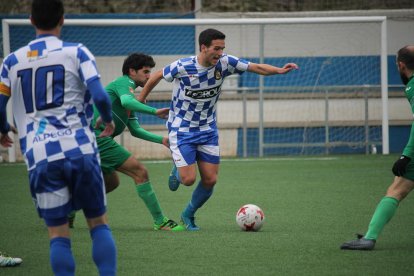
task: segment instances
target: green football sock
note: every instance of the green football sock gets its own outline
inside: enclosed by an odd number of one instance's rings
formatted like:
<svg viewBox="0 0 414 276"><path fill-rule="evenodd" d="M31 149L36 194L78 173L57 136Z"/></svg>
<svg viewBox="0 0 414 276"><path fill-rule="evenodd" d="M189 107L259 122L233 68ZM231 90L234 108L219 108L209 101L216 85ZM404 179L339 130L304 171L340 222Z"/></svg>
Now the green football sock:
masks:
<svg viewBox="0 0 414 276"><path fill-rule="evenodd" d="M136 185L136 189L139 196L144 202L146 206L150 212L156 224L160 224L163 222L164 216L157 198L155 192L153 191L151 183L148 180L147 182L140 184Z"/></svg>
<svg viewBox="0 0 414 276"><path fill-rule="evenodd" d="M394 215L398 207L399 201L392 197L383 197L379 203L372 217L371 221L369 225L368 230L364 237L367 239L372 239L376 240L386 224L387 224Z"/></svg>

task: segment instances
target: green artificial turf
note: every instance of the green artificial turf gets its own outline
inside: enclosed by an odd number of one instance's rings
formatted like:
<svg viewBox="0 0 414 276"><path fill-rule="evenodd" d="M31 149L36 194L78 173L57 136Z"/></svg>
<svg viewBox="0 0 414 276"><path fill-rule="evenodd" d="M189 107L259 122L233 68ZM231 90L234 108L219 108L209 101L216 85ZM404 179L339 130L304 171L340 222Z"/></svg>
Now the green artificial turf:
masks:
<svg viewBox="0 0 414 276"><path fill-rule="evenodd" d="M152 220L142 201L137 196L131 179L121 175L121 186L108 195L108 216L118 250L118 275L414 275L414 202L409 195L400 205L395 216L385 229L377 242L375 250L370 252L340 251L340 243L354 238L354 233L364 233L376 206L393 179L390 167L398 156L366 155L307 157L293 157L261 159L233 159L223 160L220 166L219 181L211 198L196 214L196 223L202 229L198 232L188 232L174 233L152 230ZM0 275L52 275L49 260L49 246L46 228L34 209L30 196L26 167L22 164L0 164L0 251L23 258L22 266L14 268L0 268ZM172 163L145 161L151 180L166 216L178 221L180 213L187 203L194 187L180 187L175 193L168 190L167 180ZM82 213L78 213L72 235L72 245L77 267L77 275L98 275L91 257L91 246L89 234ZM258 232L242 232L234 221L237 209L248 202L262 207L266 217L264 227Z"/></svg>

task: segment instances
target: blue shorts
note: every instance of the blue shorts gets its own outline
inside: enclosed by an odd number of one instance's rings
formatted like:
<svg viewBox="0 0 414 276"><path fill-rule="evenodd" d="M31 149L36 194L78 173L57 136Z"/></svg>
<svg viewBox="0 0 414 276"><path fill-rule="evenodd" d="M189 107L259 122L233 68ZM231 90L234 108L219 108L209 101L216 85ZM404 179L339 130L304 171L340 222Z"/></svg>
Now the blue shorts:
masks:
<svg viewBox="0 0 414 276"><path fill-rule="evenodd" d="M73 210L83 209L86 218L93 218L103 215L106 211L106 198L103 177L96 155L89 154L76 157L63 159L47 163L37 164L35 169L29 171L29 177L31 193L34 202L40 217L44 219L49 226L53 226L48 223L48 221L57 221L65 223L67 215Z"/></svg>
<svg viewBox="0 0 414 276"><path fill-rule="evenodd" d="M174 162L177 167L181 167L191 165L198 161L203 161L214 164L220 164L220 152L218 143L219 139L217 129L213 130L196 132L185 132L169 131L169 138L170 148Z"/></svg>

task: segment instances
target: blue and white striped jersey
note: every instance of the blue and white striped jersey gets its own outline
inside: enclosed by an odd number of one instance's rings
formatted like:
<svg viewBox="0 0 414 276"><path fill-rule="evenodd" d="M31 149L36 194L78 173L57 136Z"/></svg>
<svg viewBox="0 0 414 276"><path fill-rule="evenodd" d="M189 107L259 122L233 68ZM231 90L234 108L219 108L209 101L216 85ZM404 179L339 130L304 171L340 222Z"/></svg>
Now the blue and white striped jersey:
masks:
<svg viewBox="0 0 414 276"><path fill-rule="evenodd" d="M72 157L84 154L97 154L96 140L89 124L93 116L92 99L90 92L86 88L87 84L100 77L96 67L95 58L86 47L78 43L67 43L54 36L47 35L38 37L27 45L8 55L4 60L0 70L0 93L7 96L11 97L15 123L17 127L21 150L29 170L35 169L37 163L54 161L68 157Z"/></svg>
<svg viewBox="0 0 414 276"><path fill-rule="evenodd" d="M221 88L224 78L232 74L237 73L241 74L247 70L249 62L230 55L223 54L215 66L208 67L204 67L198 63L197 56L193 56L180 59L163 68L163 75L164 79L170 82L174 81L172 99L167 126L169 130L184 132L195 132L216 129L216 104L220 94Z"/></svg>

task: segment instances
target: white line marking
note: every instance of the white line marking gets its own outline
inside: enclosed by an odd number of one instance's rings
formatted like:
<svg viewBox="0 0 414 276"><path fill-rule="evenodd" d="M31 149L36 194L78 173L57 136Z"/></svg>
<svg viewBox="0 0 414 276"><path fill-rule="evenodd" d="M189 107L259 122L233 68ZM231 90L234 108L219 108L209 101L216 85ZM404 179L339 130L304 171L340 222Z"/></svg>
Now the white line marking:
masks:
<svg viewBox="0 0 414 276"><path fill-rule="evenodd" d="M274 162L283 161L325 161L336 160L341 159L338 157L285 157L281 158L242 158L230 159L232 158L226 159L221 159L221 162L252 162L271 161L276 161ZM172 163L172 160L141 160L142 162L152 164L157 164Z"/></svg>

